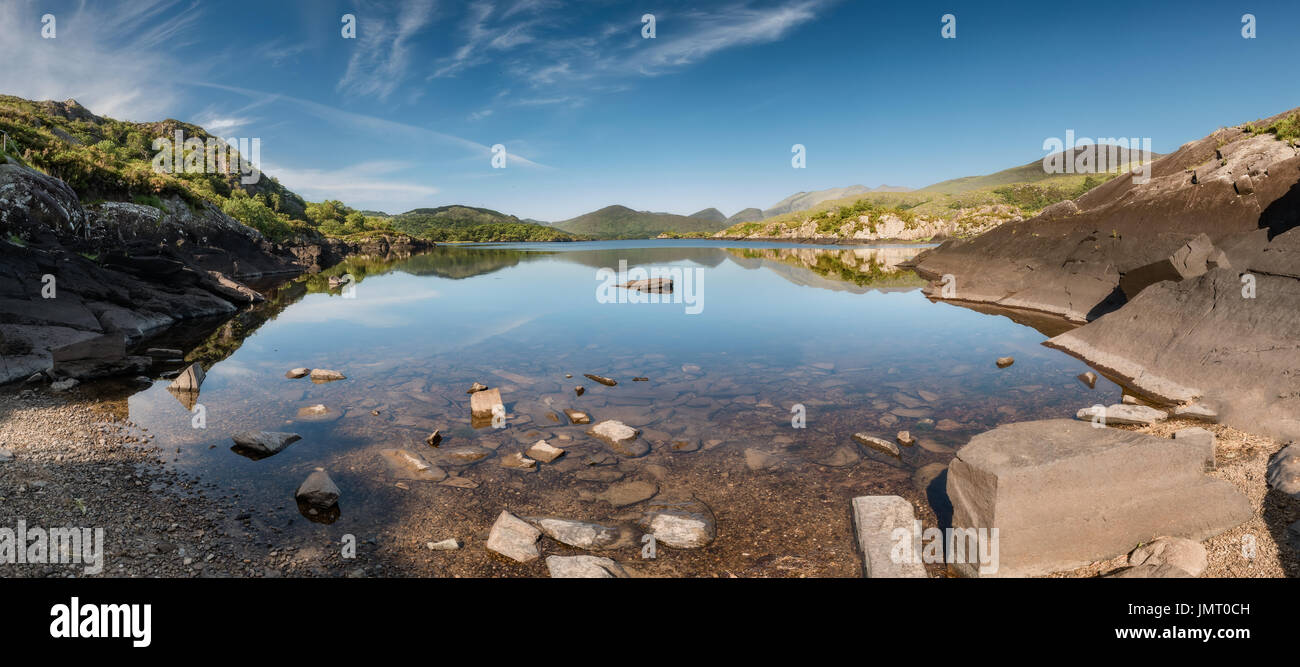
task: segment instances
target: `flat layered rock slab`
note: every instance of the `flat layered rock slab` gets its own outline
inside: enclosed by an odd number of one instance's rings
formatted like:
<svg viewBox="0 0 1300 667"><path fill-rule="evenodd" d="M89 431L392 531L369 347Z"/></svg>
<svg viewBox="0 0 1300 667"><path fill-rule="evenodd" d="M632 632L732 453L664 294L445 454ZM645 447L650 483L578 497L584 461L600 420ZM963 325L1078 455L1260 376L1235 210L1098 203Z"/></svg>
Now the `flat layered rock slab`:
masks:
<svg viewBox="0 0 1300 667"><path fill-rule="evenodd" d="M899 496L863 496L852 499L852 507L856 537L863 563L863 576L867 578L923 578L927 577L924 565L915 559L908 559L898 562L894 559L895 529L906 529L911 536L915 525L914 509L910 502Z"/></svg>
<svg viewBox="0 0 1300 667"><path fill-rule="evenodd" d="M616 420L605 420L593 426L587 433L605 443L611 451L621 456L632 458L642 456L649 452L650 447L646 441L638 439L640 431Z"/></svg>
<svg viewBox="0 0 1300 667"><path fill-rule="evenodd" d="M533 526L507 511L502 511L492 526L486 546L488 550L520 563L526 563L537 559L540 555L537 545L541 532Z"/></svg>
<svg viewBox="0 0 1300 667"><path fill-rule="evenodd" d="M379 452L390 472L396 479L416 481L430 481L439 482L447 479L448 473L424 459L420 454L402 449L383 449Z"/></svg>
<svg viewBox="0 0 1300 667"><path fill-rule="evenodd" d="M1228 482L1204 476L1206 456L1204 446L1071 420L1046 420L1008 424L973 437L950 464L946 487L953 506L952 526L959 529L998 529L998 571L981 573L977 564L954 563L953 568L963 576L1023 577L1043 575L1114 557L1162 535L1202 541L1254 517L1249 501Z"/></svg>
<svg viewBox="0 0 1300 667"><path fill-rule="evenodd" d="M547 536L565 545L588 550L602 550L617 549L637 544L637 533L631 527L622 525L610 525L557 517L523 517Z"/></svg>

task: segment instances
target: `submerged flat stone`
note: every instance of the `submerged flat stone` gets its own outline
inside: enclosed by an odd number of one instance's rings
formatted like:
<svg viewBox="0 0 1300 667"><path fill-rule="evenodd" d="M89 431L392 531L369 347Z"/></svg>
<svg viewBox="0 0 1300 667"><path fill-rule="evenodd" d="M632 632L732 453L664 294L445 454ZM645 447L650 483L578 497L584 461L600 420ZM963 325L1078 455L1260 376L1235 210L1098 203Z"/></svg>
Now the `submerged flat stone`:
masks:
<svg viewBox="0 0 1300 667"><path fill-rule="evenodd" d="M899 447L895 443L864 433L855 433L852 437L858 444L884 453L896 457L902 456Z"/></svg>
<svg viewBox="0 0 1300 667"><path fill-rule="evenodd" d="M710 508L701 501L693 500L656 499L649 503L639 522L642 529L654 536L657 543L676 548L698 548L707 546L713 542L716 537L716 521Z"/></svg>
<svg viewBox="0 0 1300 667"><path fill-rule="evenodd" d="M615 453L630 458L642 456L648 452L650 448L648 443L643 440L638 440L640 431L616 420L605 420L595 425L587 431L588 434L602 441Z"/></svg>
<svg viewBox="0 0 1300 667"><path fill-rule="evenodd" d="M380 453L392 474L398 479L418 481L442 481L449 476L445 471L429 462L417 453L402 449L381 449Z"/></svg>

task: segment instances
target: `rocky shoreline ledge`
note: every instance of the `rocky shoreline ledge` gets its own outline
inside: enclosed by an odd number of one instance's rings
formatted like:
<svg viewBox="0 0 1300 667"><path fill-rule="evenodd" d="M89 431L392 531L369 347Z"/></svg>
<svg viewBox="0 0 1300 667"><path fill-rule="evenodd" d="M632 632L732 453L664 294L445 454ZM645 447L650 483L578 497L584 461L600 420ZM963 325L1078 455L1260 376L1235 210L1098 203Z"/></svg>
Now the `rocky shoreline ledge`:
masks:
<svg viewBox="0 0 1300 667"><path fill-rule="evenodd" d="M161 200L161 207L127 202L83 203L65 182L10 161L0 168L0 384L23 380L35 382L77 380L146 372L152 358L130 352L140 342L182 321L229 315L264 298L244 281L286 280L299 272L317 272L355 253L385 255L432 247L432 243L397 234L378 234L359 243L321 237L276 244L207 203L195 207L175 196Z"/></svg>
<svg viewBox="0 0 1300 667"><path fill-rule="evenodd" d="M971 240L948 242L917 257L915 269L933 283L925 290L931 298L1050 313L1082 325L1046 342L1081 359L1146 398L1165 406L1199 402L1215 409L1229 425L1290 440L1300 437L1300 338L1300 181L1300 148L1254 129L1298 112L1293 110L1251 125L1221 129L1152 163L1149 183L1119 176L1074 200L1053 205L1031 220L1008 223Z"/></svg>

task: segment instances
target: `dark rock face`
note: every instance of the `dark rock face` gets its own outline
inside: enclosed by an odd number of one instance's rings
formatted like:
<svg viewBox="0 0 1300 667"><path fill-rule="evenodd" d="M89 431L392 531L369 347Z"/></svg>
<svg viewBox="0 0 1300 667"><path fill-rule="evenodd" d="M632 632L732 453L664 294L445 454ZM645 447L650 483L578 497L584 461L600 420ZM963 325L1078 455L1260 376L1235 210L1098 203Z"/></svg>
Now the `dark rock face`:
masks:
<svg viewBox="0 0 1300 667"><path fill-rule="evenodd" d="M1287 205L1300 196L1292 192L1300 181L1300 159L1296 149L1268 135L1253 136L1239 129L1223 129L1152 163L1150 181L1142 185L1124 174L1088 192L1074 202L1077 211L1055 207L1030 220L1005 224L972 240L949 242L916 258L918 273L936 282L949 273L955 278L955 295L944 297L937 283L926 290L931 296L1050 312L1083 323L1119 307L1126 301L1120 278L1171 258L1204 234L1215 248L1225 250L1233 266L1241 266L1231 248L1259 246L1258 230L1267 227L1272 238L1294 225L1296 213ZM1234 182L1241 173L1252 177L1252 193L1240 194Z"/></svg>
<svg viewBox="0 0 1300 667"><path fill-rule="evenodd" d="M1140 185L1124 174L1076 199L1077 211L1056 207L1031 220L1008 224L966 242L949 242L918 257L917 271L935 283L926 290L932 297L1053 313L1086 326L1057 335L1045 344L1069 352L1153 398L1171 403L1200 400L1217 408L1226 424L1283 437L1300 436L1300 337L1300 204L1300 150L1271 136L1230 127L1194 142L1151 164L1151 181ZM948 274L955 291L940 284Z"/></svg>
<svg viewBox="0 0 1300 667"><path fill-rule="evenodd" d="M105 202L84 207L73 190L63 181L14 163L0 164L0 340L4 353L0 365L0 384L25 378L40 370L56 377L90 378L127 372L140 373L148 368L149 359L122 355L120 350L153 333L185 320L232 313L263 298L240 280L318 270L356 251L384 254L414 249L427 244L404 236L380 237L355 246L335 239L289 248L272 244L257 231L234 220L210 204L193 206L175 196L162 201L162 208L125 202ZM113 353L55 360L51 351L86 342Z"/></svg>
<svg viewBox="0 0 1300 667"><path fill-rule="evenodd" d="M1222 422L1287 438L1300 437L1300 328L1300 279L1253 271L1254 298L1242 295L1247 287L1236 269L1215 269L1193 280L1153 284L1122 308L1083 327L1047 340L1046 345L1071 353L1150 396L1170 402L1200 401L1217 408ZM1299 228L1273 241L1284 243L1300 235ZM1293 254L1293 267L1299 264Z"/></svg>

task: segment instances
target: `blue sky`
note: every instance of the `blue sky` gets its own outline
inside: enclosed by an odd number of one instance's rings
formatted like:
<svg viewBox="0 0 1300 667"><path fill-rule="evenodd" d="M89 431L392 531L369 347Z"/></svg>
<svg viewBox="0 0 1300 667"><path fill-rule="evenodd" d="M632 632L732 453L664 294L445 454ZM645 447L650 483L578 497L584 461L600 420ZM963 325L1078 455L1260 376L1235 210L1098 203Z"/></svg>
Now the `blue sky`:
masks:
<svg viewBox="0 0 1300 667"><path fill-rule="evenodd" d="M393 211L455 203L489 207L523 217L556 221L611 204L685 214L711 206L731 214L744 207L767 207L793 192L856 184L922 186L949 178L995 171L1042 157L1043 139L1065 135L1151 137L1155 151L1167 152L1218 128L1300 106L1300 91L1294 73L1300 2L1090 2L857 2L850 0L743 0L711 2L513 0L372 2L320 0L68 2L0 1L0 92L38 99L77 99L98 114L139 121L172 117L197 123L222 136L261 138L263 169L312 201L335 197L357 207ZM807 146L807 169L791 168L791 145ZM942 39L940 18L956 15L957 39ZM1241 16L1256 15L1257 38L1241 38ZM56 17L56 39L41 39L41 15ZM506 169L492 169L490 146L506 146ZM343 14L357 17L357 39L341 37ZM643 39L641 16L655 14L656 38Z"/></svg>

